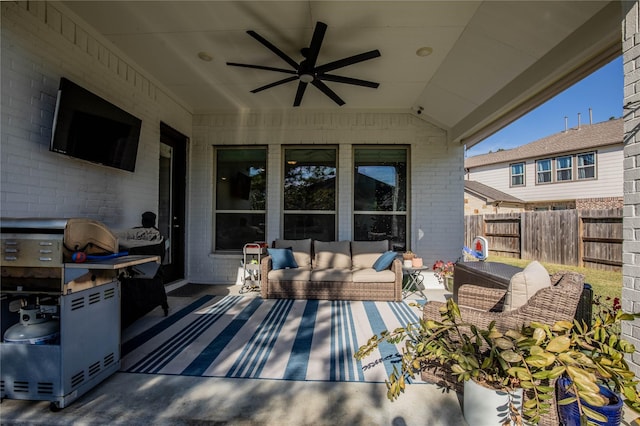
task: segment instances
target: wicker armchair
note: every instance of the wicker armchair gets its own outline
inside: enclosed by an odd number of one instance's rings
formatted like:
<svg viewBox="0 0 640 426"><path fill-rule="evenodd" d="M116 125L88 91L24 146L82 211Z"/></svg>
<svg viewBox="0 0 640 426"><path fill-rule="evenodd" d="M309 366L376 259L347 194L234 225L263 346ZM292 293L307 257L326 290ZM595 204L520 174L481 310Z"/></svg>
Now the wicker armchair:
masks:
<svg viewBox="0 0 640 426"><path fill-rule="evenodd" d="M506 289L487 288L470 284L461 285L457 297L458 303L463 321L475 325L479 328L487 329L492 320L499 331L505 331L509 329L519 329L524 325L534 321L551 324L561 320L573 321L582 292L584 284L584 275L568 271L555 273L551 278L551 287L540 290L530 298L527 304L511 311L502 312L502 306L506 293ZM462 382L458 382L448 366L434 363L424 366L421 375L423 380L462 392ZM441 320L440 309L445 303L435 301L426 303L423 310L424 319ZM556 405L554 400L549 414L545 415L540 421L539 425L555 425L559 424Z"/></svg>

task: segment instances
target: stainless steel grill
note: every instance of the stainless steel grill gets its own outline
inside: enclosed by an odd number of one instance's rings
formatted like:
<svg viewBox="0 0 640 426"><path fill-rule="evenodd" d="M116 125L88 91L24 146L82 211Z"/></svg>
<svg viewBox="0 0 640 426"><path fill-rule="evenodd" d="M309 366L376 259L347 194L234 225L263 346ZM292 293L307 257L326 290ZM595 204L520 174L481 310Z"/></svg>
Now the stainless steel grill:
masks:
<svg viewBox="0 0 640 426"><path fill-rule="evenodd" d="M64 407L119 369L120 363L120 275L125 275L128 268L151 262L159 262L159 257L146 255L113 257L118 250L118 239L106 226L97 221L82 218L62 219L0 218L1 273L0 302L2 343L0 343L0 396L4 398L52 401L52 407L58 409ZM73 262L73 254L79 252L88 255L90 260L80 263ZM46 336L40 336L38 326Z"/></svg>

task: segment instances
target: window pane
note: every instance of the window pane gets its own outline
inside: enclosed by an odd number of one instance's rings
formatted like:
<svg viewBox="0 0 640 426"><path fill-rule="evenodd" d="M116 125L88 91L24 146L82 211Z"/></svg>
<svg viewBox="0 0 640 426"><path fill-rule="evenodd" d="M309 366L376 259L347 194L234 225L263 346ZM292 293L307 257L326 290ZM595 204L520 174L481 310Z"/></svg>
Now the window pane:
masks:
<svg viewBox="0 0 640 426"><path fill-rule="evenodd" d="M283 239L300 239L309 238L324 241L333 241L336 235L335 226L335 214L284 214L284 228Z"/></svg>
<svg viewBox="0 0 640 426"><path fill-rule="evenodd" d="M265 235L265 215L257 213L256 214L246 213L217 213L216 220L215 250L241 250L246 243L257 241L264 241Z"/></svg>
<svg viewBox="0 0 640 426"><path fill-rule="evenodd" d="M520 176L513 176L512 179L512 186L520 186L524 184L522 175L518 175Z"/></svg>
<svg viewBox="0 0 640 426"><path fill-rule="evenodd" d="M266 180L266 148L247 148L224 147L216 149L215 213L215 223L214 250L241 250L245 243L257 241L264 241L265 236Z"/></svg>
<svg viewBox="0 0 640 426"><path fill-rule="evenodd" d="M557 181L570 181L572 178L571 174L571 170L558 170L557 173Z"/></svg>
<svg viewBox="0 0 640 426"><path fill-rule="evenodd" d="M406 215L380 215L356 214L354 217L354 227L355 225L354 237L356 241L389 240L393 250L400 251L406 250Z"/></svg>
<svg viewBox="0 0 640 426"><path fill-rule="evenodd" d="M572 167L572 157L568 156L564 156L566 157L560 157L556 159L557 163L556 164L557 168L561 169L570 168Z"/></svg>
<svg viewBox="0 0 640 426"><path fill-rule="evenodd" d="M511 186L520 186L524 185L524 163L517 163L511 165Z"/></svg>
<svg viewBox="0 0 640 426"><path fill-rule="evenodd" d="M511 171L512 175L516 175L523 174L524 170L524 166L523 163L520 163L516 164L512 164L511 167Z"/></svg>
<svg viewBox="0 0 640 426"><path fill-rule="evenodd" d="M551 161L549 160L539 160L541 161L537 161L537 170L540 171L550 171L551 169Z"/></svg>
<svg viewBox="0 0 640 426"><path fill-rule="evenodd" d="M262 148L256 149L237 149L218 149L216 165L216 210L264 210L266 197L266 149Z"/></svg>
<svg viewBox="0 0 640 426"><path fill-rule="evenodd" d="M586 166L595 165L595 154L593 153L587 153L589 154L584 154L578 155L578 166Z"/></svg>
<svg viewBox="0 0 640 426"><path fill-rule="evenodd" d="M538 173L538 183L547 183L551 182L551 172L540 172L542 173Z"/></svg>
<svg viewBox="0 0 640 426"><path fill-rule="evenodd" d="M595 178L595 153L579 154L578 157L578 179L591 179Z"/></svg>
<svg viewBox="0 0 640 426"><path fill-rule="evenodd" d="M335 210L336 200L336 149L285 149L284 205L284 210Z"/></svg>
<svg viewBox="0 0 640 426"><path fill-rule="evenodd" d="M590 179L595 178L595 167L591 166L592 167L587 167L579 168L578 171L578 179Z"/></svg>
<svg viewBox="0 0 640 426"><path fill-rule="evenodd" d="M406 201L407 153L406 149L365 149L361 148L354 151L355 174L354 179L354 211L406 211Z"/></svg>

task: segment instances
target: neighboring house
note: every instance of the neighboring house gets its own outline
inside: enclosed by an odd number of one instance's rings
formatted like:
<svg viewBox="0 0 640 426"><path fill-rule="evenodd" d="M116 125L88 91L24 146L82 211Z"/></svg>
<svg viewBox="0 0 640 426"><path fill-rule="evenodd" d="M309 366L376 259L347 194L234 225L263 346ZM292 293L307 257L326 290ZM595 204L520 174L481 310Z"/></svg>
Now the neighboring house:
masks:
<svg viewBox="0 0 640 426"><path fill-rule="evenodd" d="M488 206L497 207L507 194L525 204L520 206L527 210L594 209L623 207L623 119L613 119L602 123L578 126L513 149L499 151L467 158L465 162L465 214L475 214L487 212L488 208L467 208L467 199L477 198L478 193L484 193ZM483 183L484 190L477 189L477 183ZM491 196L492 191L503 196Z"/></svg>
<svg viewBox="0 0 640 426"><path fill-rule="evenodd" d="M476 181L465 180L464 185L465 194L464 201L464 215L504 213L523 211L526 203L522 200L504 192L500 191Z"/></svg>

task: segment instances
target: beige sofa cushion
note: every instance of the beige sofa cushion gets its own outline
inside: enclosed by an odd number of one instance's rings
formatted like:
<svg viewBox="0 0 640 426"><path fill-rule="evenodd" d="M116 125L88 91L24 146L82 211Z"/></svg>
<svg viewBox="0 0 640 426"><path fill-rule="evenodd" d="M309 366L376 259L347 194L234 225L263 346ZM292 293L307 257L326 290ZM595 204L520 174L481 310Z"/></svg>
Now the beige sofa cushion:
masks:
<svg viewBox="0 0 640 426"><path fill-rule="evenodd" d="M352 265L353 269L371 268L380 255L389 249L389 243L387 239L382 241L351 241Z"/></svg>
<svg viewBox="0 0 640 426"><path fill-rule="evenodd" d="M334 268L351 269L351 260L350 241L338 241L324 242L315 240L314 245L315 257L313 265L313 269L325 269Z"/></svg>
<svg viewBox="0 0 640 426"><path fill-rule="evenodd" d="M272 281L309 281L311 273L310 269L295 268L293 269L288 269L270 270L267 275L267 278Z"/></svg>
<svg viewBox="0 0 640 426"><path fill-rule="evenodd" d="M372 282L383 283L393 283L395 280L395 273L389 269L378 272L372 268L365 268L363 269L354 270L353 275L353 282L364 283Z"/></svg>
<svg viewBox="0 0 640 426"><path fill-rule="evenodd" d="M550 287L551 283L550 277L548 272L538 261L533 261L522 271L512 276L508 290L505 296L505 301L503 307L504 312L516 309L526 304L529 299L538 291L544 288Z"/></svg>
<svg viewBox="0 0 640 426"><path fill-rule="evenodd" d="M311 239L291 240L277 239L274 243L274 248L291 248L293 252L294 257L299 269L307 270L311 270Z"/></svg>
<svg viewBox="0 0 640 426"><path fill-rule="evenodd" d="M316 282L328 282L353 282L353 274L350 269L342 268L326 268L324 269L314 269L311 273L311 281Z"/></svg>

